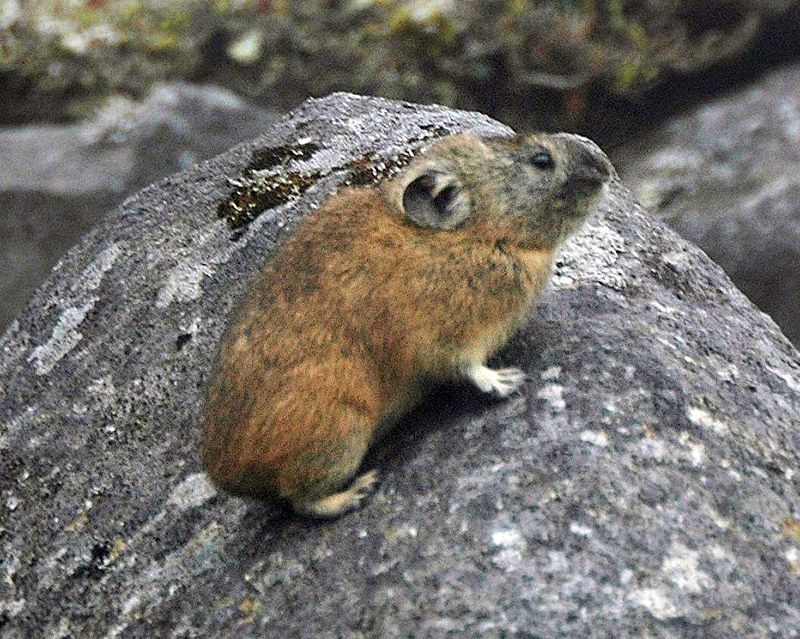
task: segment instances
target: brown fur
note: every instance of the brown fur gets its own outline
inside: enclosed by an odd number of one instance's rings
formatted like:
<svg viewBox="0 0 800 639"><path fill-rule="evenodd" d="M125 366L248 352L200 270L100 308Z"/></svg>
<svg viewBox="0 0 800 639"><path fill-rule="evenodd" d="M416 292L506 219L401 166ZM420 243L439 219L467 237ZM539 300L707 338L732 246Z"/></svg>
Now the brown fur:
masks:
<svg viewBox="0 0 800 639"><path fill-rule="evenodd" d="M458 378L463 364L485 362L519 327L547 281L553 254L561 238L531 231L523 211L510 216L495 185L487 184L499 169L483 158L497 145L512 145L518 140L483 142L470 136L456 136L437 146L397 179L381 187L348 189L330 198L324 206L305 220L266 266L230 323L211 377L205 409L206 436L203 453L210 477L222 488L237 495L288 499L300 511L329 517L353 506L345 494L335 495L352 480L369 446L420 397L429 382ZM422 228L410 222L403 213L401 197L407 179L440 156L459 167L457 172L474 210L466 222L450 230ZM334 495L339 501L315 510L314 503Z"/></svg>

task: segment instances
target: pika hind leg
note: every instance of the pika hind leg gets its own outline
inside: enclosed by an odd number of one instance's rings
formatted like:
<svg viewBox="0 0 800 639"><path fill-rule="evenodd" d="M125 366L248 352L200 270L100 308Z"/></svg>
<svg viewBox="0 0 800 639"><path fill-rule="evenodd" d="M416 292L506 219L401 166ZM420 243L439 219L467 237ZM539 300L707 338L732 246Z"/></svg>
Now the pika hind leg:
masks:
<svg viewBox="0 0 800 639"><path fill-rule="evenodd" d="M377 470L372 470L356 478L346 490L319 499L308 501L295 500L291 502L295 511L302 515L320 518L334 518L359 507L363 499L370 493L378 478Z"/></svg>
<svg viewBox="0 0 800 639"><path fill-rule="evenodd" d="M523 371L517 368L492 369L480 363L470 363L462 369L465 377L477 386L482 392L487 393L499 398L504 398L519 390L527 377Z"/></svg>

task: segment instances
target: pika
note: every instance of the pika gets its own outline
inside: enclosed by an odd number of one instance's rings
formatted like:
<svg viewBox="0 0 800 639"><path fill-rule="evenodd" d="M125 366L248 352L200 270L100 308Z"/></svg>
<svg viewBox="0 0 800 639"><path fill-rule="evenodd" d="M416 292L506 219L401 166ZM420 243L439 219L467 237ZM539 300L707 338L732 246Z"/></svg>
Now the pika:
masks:
<svg viewBox="0 0 800 639"><path fill-rule="evenodd" d="M507 342L524 321L548 280L555 250L592 213L614 168L593 142L570 134L536 134L526 137L484 139L463 133L436 143L413 160L398 176L375 186L342 190L302 222L260 273L231 319L209 379L204 408L205 438L202 453L208 474L217 486L235 495L286 501L301 515L332 518L357 507L376 481L375 470L356 476L366 452L437 383L466 378L482 391L503 398L523 385L526 375L517 368L488 369L487 359Z"/></svg>

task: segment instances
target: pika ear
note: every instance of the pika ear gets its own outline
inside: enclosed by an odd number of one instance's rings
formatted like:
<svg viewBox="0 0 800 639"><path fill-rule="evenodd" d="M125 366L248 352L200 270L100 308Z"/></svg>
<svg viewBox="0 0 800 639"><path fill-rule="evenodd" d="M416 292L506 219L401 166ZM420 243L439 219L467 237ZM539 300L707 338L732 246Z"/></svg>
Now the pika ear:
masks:
<svg viewBox="0 0 800 639"><path fill-rule="evenodd" d="M472 208L468 195L463 191L461 183L451 174L436 168L428 167L405 186L402 196L402 208L407 217L418 226L435 229L451 229L456 227L469 217Z"/></svg>

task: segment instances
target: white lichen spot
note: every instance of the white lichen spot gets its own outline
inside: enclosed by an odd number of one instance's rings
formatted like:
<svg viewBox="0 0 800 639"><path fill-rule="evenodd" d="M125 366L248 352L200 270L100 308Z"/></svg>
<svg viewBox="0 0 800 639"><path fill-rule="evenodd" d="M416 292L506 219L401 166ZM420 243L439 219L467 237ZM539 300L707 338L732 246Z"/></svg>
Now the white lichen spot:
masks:
<svg viewBox="0 0 800 639"><path fill-rule="evenodd" d="M784 555L788 563L793 574L800 575L800 549L793 546L786 550Z"/></svg>
<svg viewBox="0 0 800 639"><path fill-rule="evenodd" d="M346 127L359 134L359 135L363 135L363 131L367 128L363 118L357 116L353 116L346 119L343 123Z"/></svg>
<svg viewBox="0 0 800 639"><path fill-rule="evenodd" d="M703 443L694 441L691 438L688 432L684 431L679 434L679 440L680 444L688 448L688 455L692 465L696 467L701 465L705 460L705 447Z"/></svg>
<svg viewBox="0 0 800 639"><path fill-rule="evenodd" d="M71 618L65 617L61 619L52 631L46 634L53 639L67 639L73 636L71 629Z"/></svg>
<svg viewBox="0 0 800 639"><path fill-rule="evenodd" d="M576 522L572 522L569 527L570 532L576 535L584 537L592 537L593 531L590 527Z"/></svg>
<svg viewBox="0 0 800 639"><path fill-rule="evenodd" d="M46 417L40 409L39 405L33 405L27 407L23 413L16 416L9 421L0 424L0 449L8 448L14 437L20 434L27 425L32 424L41 423Z"/></svg>
<svg viewBox="0 0 800 639"><path fill-rule="evenodd" d="M661 314L663 315L672 317L683 314L680 310L674 307L664 305L654 299L648 302L650 306Z"/></svg>
<svg viewBox="0 0 800 639"><path fill-rule="evenodd" d="M110 374L105 376L94 379L90 382L86 389L86 396L92 398L95 404L101 407L108 407L115 401L117 391Z"/></svg>
<svg viewBox="0 0 800 639"><path fill-rule="evenodd" d="M800 395L800 374L799 374L788 369L788 367L779 367L766 364L765 368L773 374L785 382L789 389L795 393Z"/></svg>
<svg viewBox="0 0 800 639"><path fill-rule="evenodd" d="M582 430L579 436L581 440L599 447L606 447L609 442L608 434L604 431Z"/></svg>
<svg viewBox="0 0 800 639"><path fill-rule="evenodd" d="M567 556L563 551L558 551L552 550L547 553L548 562L543 568L543 572L547 574L552 574L565 573L571 570L571 565Z"/></svg>
<svg viewBox="0 0 800 639"><path fill-rule="evenodd" d="M713 544L707 549L709 554L718 561L724 561L728 563L732 563L736 561L736 559L730 551L724 547L717 544Z"/></svg>
<svg viewBox="0 0 800 639"><path fill-rule="evenodd" d="M79 343L83 336L77 329L94 306L98 298L92 297L81 307L72 307L65 309L53 330L50 338L46 343L34 348L28 358L29 363L35 362L35 368L37 375L44 375L49 373L65 355L66 355Z"/></svg>
<svg viewBox="0 0 800 639"><path fill-rule="evenodd" d="M501 547L513 547L517 545L523 540L519 532L512 529L507 529L505 530L499 530L494 532L491 539L493 545Z"/></svg>
<svg viewBox="0 0 800 639"><path fill-rule="evenodd" d="M729 530L731 526L731 522L727 519L720 515L716 510L709 508L710 514L711 519L716 526L722 530Z"/></svg>
<svg viewBox="0 0 800 639"><path fill-rule="evenodd" d="M678 272L685 272L690 266L689 254L684 251L672 251L662 255L662 261L673 269Z"/></svg>
<svg viewBox="0 0 800 639"><path fill-rule="evenodd" d="M304 566L297 559L287 559L284 554L280 552L276 552L271 555L268 565L264 572L263 576L259 583L253 583L256 590L263 593L266 590L275 586L283 587L289 584L305 572Z"/></svg>
<svg viewBox="0 0 800 639"><path fill-rule="evenodd" d="M541 377L543 380L550 381L557 379L560 377L562 370L561 366L554 365L549 367L541 373Z"/></svg>
<svg viewBox="0 0 800 639"><path fill-rule="evenodd" d="M166 282L159 291L155 303L157 308L167 308L173 301L184 302L197 299L202 293L201 284L205 278L212 275L214 271L209 265L201 263L184 263L177 266L170 271Z"/></svg>
<svg viewBox="0 0 800 639"><path fill-rule="evenodd" d="M511 529L501 529L492 533L491 538L491 543L498 550L492 559L492 563L507 571L512 571L518 568L522 561L523 555L527 547L525 540L517 530Z"/></svg>
<svg viewBox="0 0 800 639"><path fill-rule="evenodd" d="M698 568L698 562L699 552L691 550L682 544L674 543L669 554L665 559L662 565L662 570L669 579L679 588L689 593L698 593L713 586L713 582L709 575Z"/></svg>
<svg viewBox="0 0 800 639"><path fill-rule="evenodd" d="M656 335L655 339L658 343L666 347L671 350L676 351L680 351L680 345L674 342L678 341L675 340L673 335L663 336Z"/></svg>
<svg viewBox="0 0 800 639"><path fill-rule="evenodd" d="M722 379L727 382L734 383L739 379L740 375L739 369L735 364L731 363L727 363L716 370L718 376Z"/></svg>
<svg viewBox="0 0 800 639"><path fill-rule="evenodd" d="M730 475L735 481L740 482L742 481L742 475L737 471L732 468L728 470L729 477Z"/></svg>
<svg viewBox="0 0 800 639"><path fill-rule="evenodd" d="M114 243L99 253L96 259L85 269L73 288L73 292L88 291L96 290L102 281L104 274L111 269L123 251L119 244Z"/></svg>
<svg viewBox="0 0 800 639"><path fill-rule="evenodd" d="M656 438L647 438L638 442L639 453L642 457L647 458L654 459L662 462L665 457L667 448L666 444L663 440Z"/></svg>
<svg viewBox="0 0 800 639"><path fill-rule="evenodd" d="M217 492L213 485L209 482L204 473L196 473L188 476L173 490L169 498L169 502L175 505L181 510L185 510L200 506L217 494Z"/></svg>
<svg viewBox="0 0 800 639"><path fill-rule="evenodd" d="M418 530L416 526L406 524L398 527L394 529L394 534L397 539L415 539L418 535Z"/></svg>
<svg viewBox="0 0 800 639"><path fill-rule="evenodd" d="M137 593L135 593L127 599L123 604L121 608L123 616L127 617L134 609L138 607L141 602L141 596Z"/></svg>
<svg viewBox="0 0 800 639"><path fill-rule="evenodd" d="M765 471L759 467L754 465L751 465L747 467L749 471L760 478L765 480L769 479L769 475Z"/></svg>
<svg viewBox="0 0 800 639"><path fill-rule="evenodd" d="M190 323L182 322L179 326L182 331L187 334L192 335L196 334L200 328L202 324L202 318L198 317L194 317Z"/></svg>
<svg viewBox="0 0 800 639"><path fill-rule="evenodd" d="M677 605L672 601L665 590L658 588L644 588L631 591L627 596L630 601L643 607L657 620L663 621L681 616L681 611Z"/></svg>
<svg viewBox="0 0 800 639"><path fill-rule="evenodd" d="M688 419L694 424L701 427L710 429L722 436L728 432L728 425L724 422L715 418L708 412L700 407L690 406L686 412Z"/></svg>
<svg viewBox="0 0 800 639"><path fill-rule="evenodd" d="M0 617L6 614L8 618L14 618L22 612L27 602L24 598L18 600L0 601Z"/></svg>
<svg viewBox="0 0 800 639"><path fill-rule="evenodd" d="M540 389L537 393L537 397L546 401L554 411L563 411L566 407L566 403L563 396L564 387L556 384L548 384Z"/></svg>

